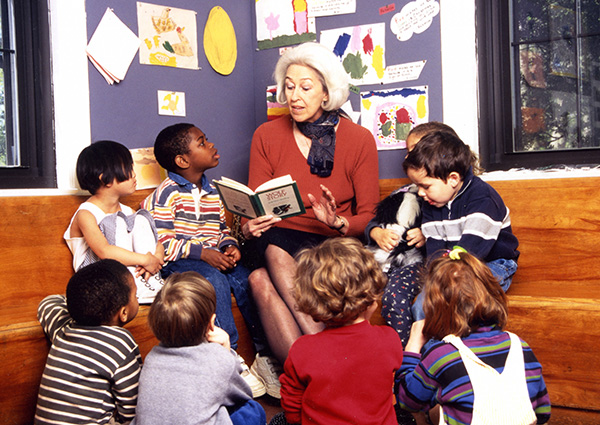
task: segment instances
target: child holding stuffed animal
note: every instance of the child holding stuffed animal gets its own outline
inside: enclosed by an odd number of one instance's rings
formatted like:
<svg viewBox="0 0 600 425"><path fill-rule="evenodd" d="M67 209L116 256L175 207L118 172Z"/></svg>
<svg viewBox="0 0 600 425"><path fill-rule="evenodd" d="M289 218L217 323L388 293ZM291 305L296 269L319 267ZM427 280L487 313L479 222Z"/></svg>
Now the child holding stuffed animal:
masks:
<svg viewBox="0 0 600 425"><path fill-rule="evenodd" d="M402 341L403 345L407 342L413 321L411 306L420 289L417 277L418 271L422 265L423 256L421 248L425 245L425 239L420 229L421 217L421 200L417 194L418 190L417 185L409 184L398 189L381 201L377 208L375 217L370 221L365 230L367 245L388 275L388 281L382 299L382 316L388 325L395 329ZM435 131L443 131L456 135L451 127L440 122L433 121L416 126L408 134L406 144L409 153L424 135ZM472 164L476 166L475 156Z"/></svg>
<svg viewBox="0 0 600 425"><path fill-rule="evenodd" d="M406 347L402 368L396 373L395 388L396 399L401 407L413 411L427 411L436 404L442 406L442 420L438 423L455 424L540 424L549 421L551 407L540 364L528 344L512 333L502 331L508 317L506 295L486 265L462 248L456 247L430 263L424 276L424 307L426 320L415 323ZM439 340L421 355L423 345L430 337Z"/></svg>

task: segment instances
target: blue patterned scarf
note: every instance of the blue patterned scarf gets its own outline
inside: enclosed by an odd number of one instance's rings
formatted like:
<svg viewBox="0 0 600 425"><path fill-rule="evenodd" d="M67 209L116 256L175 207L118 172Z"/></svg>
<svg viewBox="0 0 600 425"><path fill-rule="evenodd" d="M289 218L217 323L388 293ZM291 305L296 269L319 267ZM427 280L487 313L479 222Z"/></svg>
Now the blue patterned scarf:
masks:
<svg viewBox="0 0 600 425"><path fill-rule="evenodd" d="M307 160L311 173L323 177L327 177L331 175L333 167L336 139L335 126L339 123L340 116L346 116L342 110L336 110L334 111L324 111L322 115L314 122L297 122L296 124L301 133L312 140L311 146Z"/></svg>

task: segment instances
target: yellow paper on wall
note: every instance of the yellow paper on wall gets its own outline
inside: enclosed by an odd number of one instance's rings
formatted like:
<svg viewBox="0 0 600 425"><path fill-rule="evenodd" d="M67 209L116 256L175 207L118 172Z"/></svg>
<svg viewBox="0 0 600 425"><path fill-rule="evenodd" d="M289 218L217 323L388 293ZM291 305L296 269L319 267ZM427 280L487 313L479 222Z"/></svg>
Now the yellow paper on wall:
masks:
<svg viewBox="0 0 600 425"><path fill-rule="evenodd" d="M210 11L204 31L204 50L210 64L215 71L223 75L229 75L234 70L237 57L237 45L234 27L227 13L221 7L217 6Z"/></svg>

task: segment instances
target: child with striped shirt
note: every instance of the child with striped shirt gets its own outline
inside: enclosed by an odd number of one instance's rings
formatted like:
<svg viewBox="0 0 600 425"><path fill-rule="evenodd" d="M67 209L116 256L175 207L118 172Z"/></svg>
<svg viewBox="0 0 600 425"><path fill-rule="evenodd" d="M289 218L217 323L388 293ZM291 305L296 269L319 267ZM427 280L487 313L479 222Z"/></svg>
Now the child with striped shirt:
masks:
<svg viewBox="0 0 600 425"><path fill-rule="evenodd" d="M159 239L165 250L165 264L160 273L165 277L176 272L195 271L203 276L214 286L217 298L216 313L216 324L228 333L232 349L237 349L238 334L231 309L231 293L235 296L237 304L252 337L258 355L256 359L261 365L252 369L265 372L268 376L253 376L240 356L246 382L250 385L254 398L263 395L267 390L265 383L278 382L269 357L263 354L267 351L266 338L249 290L248 281L249 271L239 263L241 256L237 241L231 234L225 220L225 212L217 190L208 180L204 172L219 165L219 155L214 143L209 142L204 133L192 124L182 123L169 126L159 133L154 144L154 153L157 161L168 172L168 176L151 195L142 202L141 208L148 210L154 219Z"/></svg>
<svg viewBox="0 0 600 425"><path fill-rule="evenodd" d="M138 308L134 278L127 268L116 260L105 259L79 269L70 280L66 289L66 295L50 295L39 304L38 319L52 344L50 349L40 385L34 424L91 424L122 423L131 421L135 413L138 391L138 383L142 362L138 346L133 337L123 326L135 318Z"/></svg>
<svg viewBox="0 0 600 425"><path fill-rule="evenodd" d="M425 320L414 322L405 350L402 366L396 374L395 393L400 407L414 412L425 411L438 404L443 409L439 423L462 425L480 423L495 425L546 423L550 417L550 402L542 373L542 368L529 345L514 334L503 331L508 315L506 295L488 267L461 247L455 247L430 263L425 273L423 285ZM438 339L421 355L421 349L430 338Z"/></svg>

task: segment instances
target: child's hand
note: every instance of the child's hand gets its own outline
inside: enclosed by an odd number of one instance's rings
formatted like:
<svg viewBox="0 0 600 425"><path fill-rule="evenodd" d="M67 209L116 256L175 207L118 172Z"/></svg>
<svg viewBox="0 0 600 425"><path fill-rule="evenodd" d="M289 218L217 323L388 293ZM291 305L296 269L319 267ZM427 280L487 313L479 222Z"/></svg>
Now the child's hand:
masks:
<svg viewBox="0 0 600 425"><path fill-rule="evenodd" d="M228 350L230 349L230 342L229 335L222 329L214 325L213 329L207 332L207 338L208 342L212 343L216 343L221 345Z"/></svg>
<svg viewBox="0 0 600 425"><path fill-rule="evenodd" d="M413 323L411 329L410 336L405 348L405 352L420 353L421 349L425 344L427 342L427 338L424 336L423 331L425 320L420 320Z"/></svg>
<svg viewBox="0 0 600 425"><path fill-rule="evenodd" d="M204 248L201 253L201 259L213 267L220 271L228 270L236 266L236 262L229 256L220 252L220 251L214 249Z"/></svg>
<svg viewBox="0 0 600 425"><path fill-rule="evenodd" d="M425 245L426 240L420 228L419 228L408 229L406 239L407 237L407 244L410 246L415 246L416 248L420 248Z"/></svg>
<svg viewBox="0 0 600 425"><path fill-rule="evenodd" d="M224 253L229 257L236 263L241 259L241 253L239 249L239 248L234 245L230 245L225 248Z"/></svg>
<svg viewBox="0 0 600 425"><path fill-rule="evenodd" d="M397 246L399 242L400 238L396 233L391 230L387 229L383 229L379 227L374 227L369 234L370 238L374 240L380 248L388 252L389 252Z"/></svg>

